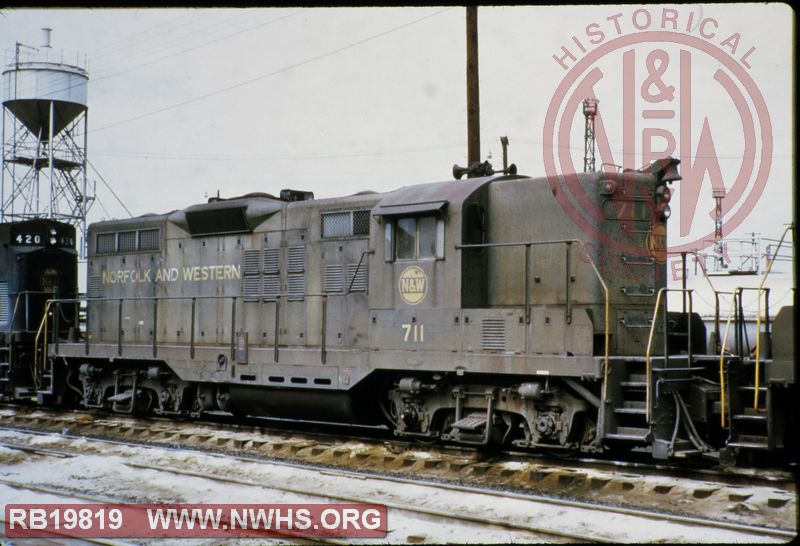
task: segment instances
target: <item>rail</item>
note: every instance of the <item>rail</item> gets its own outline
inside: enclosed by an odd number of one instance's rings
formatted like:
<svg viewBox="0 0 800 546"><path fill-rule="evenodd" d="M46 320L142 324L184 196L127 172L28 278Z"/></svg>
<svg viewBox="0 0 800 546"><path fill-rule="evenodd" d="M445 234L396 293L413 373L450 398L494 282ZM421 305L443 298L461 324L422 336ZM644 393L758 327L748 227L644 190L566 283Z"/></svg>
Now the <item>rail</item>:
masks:
<svg viewBox="0 0 800 546"><path fill-rule="evenodd" d="M662 300L662 296L664 296L663 314L664 327L663 330L664 368L667 368L669 363L669 327L667 297L664 295L671 292L681 292L684 298L688 296L689 307L687 321L687 366L691 366L692 356L692 323L691 318L693 306L693 302L692 295L693 289L681 288L671 288L663 287L658 291L651 324L645 356L646 372L645 398L646 420L649 424L651 420L651 387L652 367L651 365L653 340L657 325L658 312Z"/></svg>
<svg viewBox="0 0 800 546"><path fill-rule="evenodd" d="M563 239L559 240L528 241L501 243L490 243L455 245L456 250L511 247L525 247L525 267L524 272L526 324L530 324L531 316L530 287L531 247L536 246L565 244L565 323L570 324L572 317L572 304L570 296L571 270L571 251L573 243L581 246L595 275L603 287L605 304L604 309L604 377L603 390L604 394L607 386L609 355L610 346L609 341L609 330L610 312L608 287L584 243L578 239Z"/></svg>

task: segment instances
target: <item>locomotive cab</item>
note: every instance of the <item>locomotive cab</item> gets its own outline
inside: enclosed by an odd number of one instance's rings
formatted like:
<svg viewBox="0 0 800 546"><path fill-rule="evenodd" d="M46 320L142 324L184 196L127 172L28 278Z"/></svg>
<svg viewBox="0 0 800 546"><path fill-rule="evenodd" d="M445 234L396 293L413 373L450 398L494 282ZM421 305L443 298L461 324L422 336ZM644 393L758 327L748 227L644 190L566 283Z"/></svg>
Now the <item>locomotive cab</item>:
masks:
<svg viewBox="0 0 800 546"><path fill-rule="evenodd" d="M0 395L15 398L26 398L34 394L37 389L31 372L30 361L33 355L36 334L42 324L46 301L57 298L75 298L77 290L77 254L75 250L75 228L70 225L46 219L35 219L26 221L0 224L0 238L3 242L0 252L0 346ZM71 329L73 337L77 334L77 311L75 306L65 306L59 317L59 336L67 338Z"/></svg>

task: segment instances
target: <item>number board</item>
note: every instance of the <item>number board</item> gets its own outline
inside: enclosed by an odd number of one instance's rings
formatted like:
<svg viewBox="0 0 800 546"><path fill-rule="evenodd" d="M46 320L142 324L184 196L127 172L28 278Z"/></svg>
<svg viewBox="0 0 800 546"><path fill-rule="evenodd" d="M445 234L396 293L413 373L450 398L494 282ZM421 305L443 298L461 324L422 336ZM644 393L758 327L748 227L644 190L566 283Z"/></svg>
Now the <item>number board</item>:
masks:
<svg viewBox="0 0 800 546"><path fill-rule="evenodd" d="M46 246L64 248L75 248L75 234L73 226L25 223L12 227L10 231L10 243L15 246Z"/></svg>

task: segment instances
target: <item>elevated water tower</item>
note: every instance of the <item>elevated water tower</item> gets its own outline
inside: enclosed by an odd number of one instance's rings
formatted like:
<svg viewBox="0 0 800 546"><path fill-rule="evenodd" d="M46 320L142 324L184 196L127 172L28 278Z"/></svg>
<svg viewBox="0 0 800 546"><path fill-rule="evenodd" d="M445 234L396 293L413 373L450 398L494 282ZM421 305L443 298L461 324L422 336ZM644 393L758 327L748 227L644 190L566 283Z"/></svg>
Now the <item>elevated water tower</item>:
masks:
<svg viewBox="0 0 800 546"><path fill-rule="evenodd" d="M89 193L87 185L87 125L88 117L87 96L88 74L85 57L82 64L79 56L55 50L50 45L50 28L43 28L43 46L36 48L17 43L14 51L7 54L2 76L3 102L2 137L2 203L0 219L5 222L39 218L50 218L75 225L81 239L79 249L81 259L86 257L86 215L94 199L94 189Z"/></svg>

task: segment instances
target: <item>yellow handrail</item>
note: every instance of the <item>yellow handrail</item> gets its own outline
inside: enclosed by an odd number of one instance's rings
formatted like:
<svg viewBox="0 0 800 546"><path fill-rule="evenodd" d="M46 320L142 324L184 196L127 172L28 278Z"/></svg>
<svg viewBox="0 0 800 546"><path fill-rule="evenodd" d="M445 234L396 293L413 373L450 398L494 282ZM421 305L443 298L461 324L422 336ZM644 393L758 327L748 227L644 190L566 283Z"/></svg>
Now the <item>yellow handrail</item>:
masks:
<svg viewBox="0 0 800 546"><path fill-rule="evenodd" d="M721 427L726 429L725 418L726 409L725 400L724 362L726 346L731 322L736 306L735 290L731 298L731 308L728 317L724 336L723 336L720 354L720 380L721 394L720 398L721 408Z"/></svg>
<svg viewBox="0 0 800 546"><path fill-rule="evenodd" d="M789 231L793 229L793 224L789 224L784 231L771 260L769 260L765 273L758 288L757 303L756 328L755 368L754 393L754 409L758 409L760 378L760 343L761 295L764 289L764 285L774 263L786 235Z"/></svg>
<svg viewBox="0 0 800 546"><path fill-rule="evenodd" d="M649 335L645 358L646 368L646 400L645 398L646 420L648 424L650 421L650 397L651 363L651 351L658 313L662 295L666 292L667 288L663 287L658 291ZM666 335L666 330L664 334Z"/></svg>
<svg viewBox="0 0 800 546"><path fill-rule="evenodd" d="M43 316L35 337L34 348L34 382L37 389L39 391L38 372L39 369L38 364L38 352L39 340L43 330L44 332L44 340L45 354L43 354L43 362L46 357L47 323L47 319L49 315L50 307L55 300L47 300L45 306Z"/></svg>
<svg viewBox="0 0 800 546"><path fill-rule="evenodd" d="M689 295L689 315L687 327L688 329L687 333L691 334L692 294L694 289L674 288L663 287L658 291L652 319L645 356L646 370L646 420L650 424L651 410L650 412L651 384L651 358L652 344L657 323L658 312L660 307L661 299L662 294L669 292L679 292ZM667 340L668 330L667 303L665 297L665 322L663 335L665 336L664 357L666 366L668 359L668 349ZM691 335L687 342L687 363L691 364L692 355L691 352Z"/></svg>

